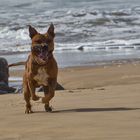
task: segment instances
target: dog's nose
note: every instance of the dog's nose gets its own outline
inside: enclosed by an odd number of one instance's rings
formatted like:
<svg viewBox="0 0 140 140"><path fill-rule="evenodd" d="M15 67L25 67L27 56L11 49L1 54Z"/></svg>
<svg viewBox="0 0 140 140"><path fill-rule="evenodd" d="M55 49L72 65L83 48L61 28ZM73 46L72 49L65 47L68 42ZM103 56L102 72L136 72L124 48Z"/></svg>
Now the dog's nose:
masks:
<svg viewBox="0 0 140 140"><path fill-rule="evenodd" d="M42 44L43 50L44 52L46 50L47 52L48 48L48 44Z"/></svg>
<svg viewBox="0 0 140 140"><path fill-rule="evenodd" d="M40 45L43 47L48 47L48 44L45 43L44 45L44 43Z"/></svg>

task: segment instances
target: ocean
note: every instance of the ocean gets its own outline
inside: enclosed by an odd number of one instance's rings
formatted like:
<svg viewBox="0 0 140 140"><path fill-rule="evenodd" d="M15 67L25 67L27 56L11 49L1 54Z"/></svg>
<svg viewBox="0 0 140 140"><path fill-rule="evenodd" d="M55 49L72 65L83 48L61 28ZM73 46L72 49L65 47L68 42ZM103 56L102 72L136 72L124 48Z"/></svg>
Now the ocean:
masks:
<svg viewBox="0 0 140 140"><path fill-rule="evenodd" d="M30 50L31 41L29 37L28 29L28 25L31 25L36 28L39 32L44 33L46 32L50 23L54 22L56 36L55 39L55 49L54 54L57 60L59 67L65 67L95 65L100 65L108 63L113 61L130 60L140 59L140 0L29 0L22 0L24 1L16 0L0 0L0 56L5 57L8 61L8 63L12 63L26 60Z"/></svg>

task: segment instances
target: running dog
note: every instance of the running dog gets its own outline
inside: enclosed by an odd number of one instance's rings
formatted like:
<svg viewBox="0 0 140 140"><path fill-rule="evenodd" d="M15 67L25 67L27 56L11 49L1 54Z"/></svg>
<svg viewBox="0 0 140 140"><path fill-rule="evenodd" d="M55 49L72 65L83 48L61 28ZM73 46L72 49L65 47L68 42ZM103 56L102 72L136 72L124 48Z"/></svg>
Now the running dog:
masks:
<svg viewBox="0 0 140 140"><path fill-rule="evenodd" d="M45 109L47 112L51 112L53 110L52 109L49 104L49 101L54 97L56 84L57 84L57 78L58 70L57 63L53 55L54 45L54 39L55 35L54 30L54 26L52 23L45 34L43 34L39 33L36 29L29 25L29 35L31 39L32 43L31 44L31 51L25 65L25 71L23 77L23 89L24 97L26 104L26 106L25 113L30 114L28 113L33 113L32 108L31 110L31 105L30 101L31 99L35 101L39 100L41 97L37 96L35 93L35 89L38 87L43 86L44 90L44 97L42 97L42 104L43 102L45 105Z"/></svg>

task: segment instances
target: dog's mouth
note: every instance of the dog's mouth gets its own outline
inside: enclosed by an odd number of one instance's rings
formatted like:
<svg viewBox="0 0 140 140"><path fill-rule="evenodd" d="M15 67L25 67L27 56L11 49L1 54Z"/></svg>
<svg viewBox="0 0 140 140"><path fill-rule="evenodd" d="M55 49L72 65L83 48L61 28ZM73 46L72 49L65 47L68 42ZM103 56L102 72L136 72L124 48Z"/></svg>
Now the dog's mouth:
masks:
<svg viewBox="0 0 140 140"><path fill-rule="evenodd" d="M36 59L39 59L37 61L41 62L39 63L43 63L47 62L49 56L48 45L47 44L43 45L37 44L33 46L32 45L32 50L31 50L34 55L35 55Z"/></svg>
<svg viewBox="0 0 140 140"><path fill-rule="evenodd" d="M46 57L48 56L48 52L41 52L36 56L39 58L45 61L49 58Z"/></svg>

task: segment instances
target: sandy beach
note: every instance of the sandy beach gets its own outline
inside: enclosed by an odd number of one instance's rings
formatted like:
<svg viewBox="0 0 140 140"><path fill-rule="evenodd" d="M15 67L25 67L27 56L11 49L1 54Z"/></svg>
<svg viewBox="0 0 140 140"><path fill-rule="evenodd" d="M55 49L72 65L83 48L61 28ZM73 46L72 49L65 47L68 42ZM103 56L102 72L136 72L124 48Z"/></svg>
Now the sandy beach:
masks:
<svg viewBox="0 0 140 140"><path fill-rule="evenodd" d="M90 140L140 140L140 134L139 132L140 128L140 93L139 95L140 87L140 64L130 63L132 64L118 65L107 66L97 67L77 67L61 69L59 71L59 75L58 82L67 90L56 91L56 95L51 102L53 109L53 113L46 113L44 110L43 105L40 101L32 102L34 113L28 115L24 113L25 106L22 94L9 94L0 96L0 140L30 140L32 139L37 140L41 139L42 140ZM10 71L10 76L22 76L22 71L18 72ZM42 96L43 96L43 93L37 93Z"/></svg>
<svg viewBox="0 0 140 140"><path fill-rule="evenodd" d="M63 90L57 90L51 104L53 110L51 113L45 112L44 106L41 101L31 102L34 113L30 114L25 114L25 103L22 91L22 79L24 68L23 66L13 67L9 67L9 86L17 89L16 93L8 94L3 89L7 90L7 86L4 82L3 65L0 65L1 78L0 109L0 140L140 140L140 0L86 0L26 0L0 0L0 56L6 59L9 64L26 61L30 52L35 50L37 57L47 61L51 57L52 49L59 68L58 82ZM40 39L33 39L37 33L41 34ZM44 92L38 92L39 96L43 96ZM30 47L35 46L36 50ZM50 75L48 72L46 76Z"/></svg>

